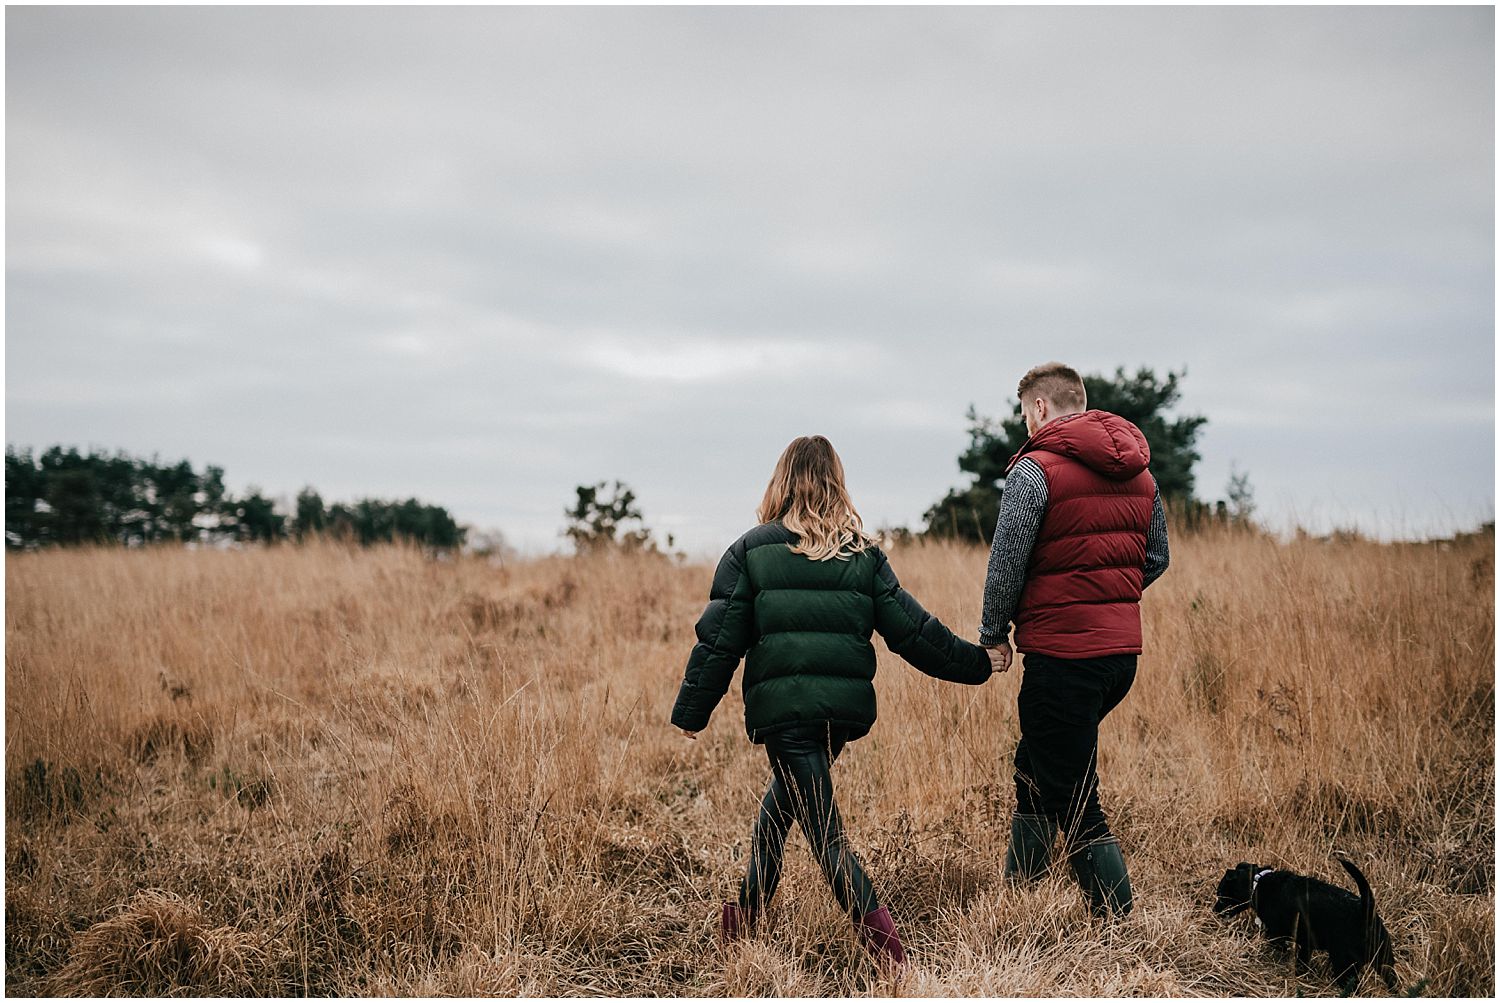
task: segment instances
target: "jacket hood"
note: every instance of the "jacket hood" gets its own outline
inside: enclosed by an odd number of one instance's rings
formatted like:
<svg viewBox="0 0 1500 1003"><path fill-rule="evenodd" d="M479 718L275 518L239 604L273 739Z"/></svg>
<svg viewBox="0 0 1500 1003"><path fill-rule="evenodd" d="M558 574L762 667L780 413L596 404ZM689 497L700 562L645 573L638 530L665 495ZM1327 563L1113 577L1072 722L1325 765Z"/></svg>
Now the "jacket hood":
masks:
<svg viewBox="0 0 1500 1003"><path fill-rule="evenodd" d="M1129 480L1148 468L1150 460L1150 448L1142 432L1132 422L1112 413L1096 409L1061 417L1048 423L1032 436L1010 460L1006 469L1007 474L1022 456L1034 451L1051 452L1074 459L1100 474L1115 480Z"/></svg>

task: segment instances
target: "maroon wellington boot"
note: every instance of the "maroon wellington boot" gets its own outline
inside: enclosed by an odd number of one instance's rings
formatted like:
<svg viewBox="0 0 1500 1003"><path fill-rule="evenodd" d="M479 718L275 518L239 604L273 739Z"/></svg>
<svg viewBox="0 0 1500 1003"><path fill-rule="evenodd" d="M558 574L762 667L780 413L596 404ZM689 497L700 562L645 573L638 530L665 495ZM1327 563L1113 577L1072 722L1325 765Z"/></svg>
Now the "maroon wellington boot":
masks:
<svg viewBox="0 0 1500 1003"><path fill-rule="evenodd" d="M878 967L889 974L898 975L906 969L906 956L897 930L887 907L881 908L864 916L855 923L861 940L874 959Z"/></svg>
<svg viewBox="0 0 1500 1003"><path fill-rule="evenodd" d="M720 941L724 944L728 944L747 936L750 932L752 925L752 914L748 911L733 903L724 903L722 909L720 931Z"/></svg>

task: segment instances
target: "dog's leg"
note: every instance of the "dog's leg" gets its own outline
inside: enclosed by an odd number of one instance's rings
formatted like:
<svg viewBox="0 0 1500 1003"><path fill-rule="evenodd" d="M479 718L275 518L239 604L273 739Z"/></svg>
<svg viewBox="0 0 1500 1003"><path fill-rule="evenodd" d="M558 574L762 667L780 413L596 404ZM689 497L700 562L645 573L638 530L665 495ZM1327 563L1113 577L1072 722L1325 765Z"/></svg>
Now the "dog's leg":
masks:
<svg viewBox="0 0 1500 1003"><path fill-rule="evenodd" d="M1343 996L1351 996L1358 986L1362 965L1357 957L1350 956L1347 952L1330 950L1329 957L1329 966L1335 982L1340 986Z"/></svg>
<svg viewBox="0 0 1500 1003"><path fill-rule="evenodd" d="M1310 963L1311 953L1311 933L1305 913L1300 910L1294 916L1292 936L1297 975L1304 975Z"/></svg>
<svg viewBox="0 0 1500 1003"><path fill-rule="evenodd" d="M1394 991L1397 987L1397 983L1394 966L1394 954L1389 935L1381 928L1379 942L1375 955L1375 964L1381 977L1388 989Z"/></svg>

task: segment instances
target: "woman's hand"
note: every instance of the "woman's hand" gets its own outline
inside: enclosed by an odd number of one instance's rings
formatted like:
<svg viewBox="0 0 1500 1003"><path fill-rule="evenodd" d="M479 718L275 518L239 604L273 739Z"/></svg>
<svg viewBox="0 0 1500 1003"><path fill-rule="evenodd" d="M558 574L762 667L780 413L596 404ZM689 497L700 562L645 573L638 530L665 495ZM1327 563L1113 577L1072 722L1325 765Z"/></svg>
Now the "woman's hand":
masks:
<svg viewBox="0 0 1500 1003"><path fill-rule="evenodd" d="M986 648L990 659L992 671L1002 673L1006 672L1010 667L1013 655L1013 651L1009 642L1002 642L1001 644Z"/></svg>
<svg viewBox="0 0 1500 1003"><path fill-rule="evenodd" d="M690 731L686 729L680 729L684 735L690 739L695 740L697 739L698 733L694 731Z"/></svg>

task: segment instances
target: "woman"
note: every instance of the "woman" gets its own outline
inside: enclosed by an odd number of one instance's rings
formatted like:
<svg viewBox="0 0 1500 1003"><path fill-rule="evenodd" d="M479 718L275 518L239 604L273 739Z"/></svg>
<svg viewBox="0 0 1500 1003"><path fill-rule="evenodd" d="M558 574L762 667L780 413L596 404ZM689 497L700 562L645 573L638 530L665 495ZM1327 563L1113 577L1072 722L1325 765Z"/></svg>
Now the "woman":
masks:
<svg viewBox="0 0 1500 1003"><path fill-rule="evenodd" d="M881 906L860 862L846 844L830 778L830 765L847 743L866 735L876 720L872 631L878 631L891 649L927 675L959 683L982 684L993 671L987 651L956 637L901 588L884 554L867 534L846 490L841 461L826 437L794 439L779 458L758 512L760 523L734 543L719 562L671 720L692 739L706 726L741 657L747 658L743 686L747 732L752 742L765 745L773 774L755 825L751 856L737 902L723 905L720 934L730 942L754 926L777 889L786 837L794 820L802 826L839 903L854 922L866 947L883 967L900 968L905 954L887 908Z"/></svg>

